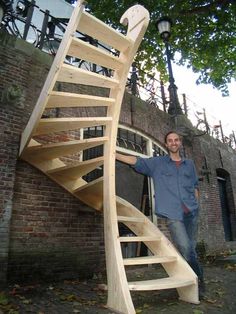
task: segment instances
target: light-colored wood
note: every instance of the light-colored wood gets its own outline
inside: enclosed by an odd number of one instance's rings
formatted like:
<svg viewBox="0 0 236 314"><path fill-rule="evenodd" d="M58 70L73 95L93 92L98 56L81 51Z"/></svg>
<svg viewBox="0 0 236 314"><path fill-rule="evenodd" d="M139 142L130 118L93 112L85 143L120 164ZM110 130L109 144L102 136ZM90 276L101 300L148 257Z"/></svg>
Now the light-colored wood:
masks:
<svg viewBox="0 0 236 314"><path fill-rule="evenodd" d="M122 216L117 216L118 221L121 222L134 222L139 223L137 222L141 223L144 223L145 221L146 220L142 218Z"/></svg>
<svg viewBox="0 0 236 314"><path fill-rule="evenodd" d="M109 46L114 48L120 51L124 51L132 45L132 39L131 41L129 37L123 35L107 25L95 17L91 16L87 12L83 12L78 30L81 32L86 34L100 41L101 42L105 43Z"/></svg>
<svg viewBox="0 0 236 314"><path fill-rule="evenodd" d="M84 118L49 118L41 119L34 133L34 137L36 135L49 134L51 133L64 131L73 130L89 127L96 126L106 125L112 121L112 117L86 117Z"/></svg>
<svg viewBox="0 0 236 314"><path fill-rule="evenodd" d="M142 218L145 219L145 223L141 224L127 221L123 223L137 236L141 235L157 237L161 237L161 241L155 242L156 241L145 242L145 244L153 255L161 257L165 256L168 257L176 257L176 262L172 263L161 263L166 272L170 277L180 276L181 279L193 282L195 283L190 286L186 287L184 286L177 289L181 300L195 304L199 304L198 293L198 283L196 274L194 273L192 269L180 254L176 250L176 249L173 245L157 227L153 223L131 204L117 196L117 214L120 216L124 215L132 217Z"/></svg>
<svg viewBox="0 0 236 314"><path fill-rule="evenodd" d="M194 285L194 281L190 279L181 279L181 277L167 277L169 278L164 278L152 280L129 282L129 286L130 290L136 291L155 290L171 289L173 288L184 287Z"/></svg>
<svg viewBox="0 0 236 314"><path fill-rule="evenodd" d="M64 82L76 84L81 84L85 85L101 87L106 88L111 88L118 87L119 83L120 82L116 79L115 79L105 76L79 68L77 68L67 64L64 64L61 68L58 75L58 81L60 82Z"/></svg>
<svg viewBox="0 0 236 314"><path fill-rule="evenodd" d="M157 242L161 241L161 238L160 237L148 236L129 236L125 237L119 237L120 242L145 242L143 243L153 241Z"/></svg>
<svg viewBox="0 0 236 314"><path fill-rule="evenodd" d="M81 177L102 165L104 161L103 157L100 157L96 158L80 162L75 162L69 165L49 170L47 173L54 177L62 177L66 179L66 180L71 179L76 179L79 177Z"/></svg>
<svg viewBox="0 0 236 314"><path fill-rule="evenodd" d="M54 85L57 80L58 70L64 62L67 52L80 20L82 13L84 9L84 0L80 0L77 5L72 14L71 18L58 50L51 67L48 75L41 92L36 105L25 129L22 134L21 139L19 154L20 156L30 140L34 131L37 126L40 119L43 113L48 100L48 96L53 89Z"/></svg>
<svg viewBox="0 0 236 314"><path fill-rule="evenodd" d="M49 96L48 102L47 104L47 108L53 108L74 107L91 107L102 106L107 107L112 105L115 101L115 99L110 98L106 97L102 97L89 95L70 93L66 92L52 91Z"/></svg>
<svg viewBox="0 0 236 314"><path fill-rule="evenodd" d="M50 175L49 173L48 175L52 180L56 182L61 186L66 189L66 190L72 194L73 194L74 189L77 189L86 186L87 182L83 179L81 178L73 179L65 177ZM75 197L77 196L75 195L74 195Z"/></svg>
<svg viewBox="0 0 236 314"><path fill-rule="evenodd" d="M143 256L141 257L126 258L122 261L124 261L124 265L141 265L158 264L171 263L176 262L177 258L176 256Z"/></svg>
<svg viewBox="0 0 236 314"><path fill-rule="evenodd" d="M157 290L171 288L176 288L181 300L193 303L198 303L198 290L197 277L187 263L177 251L168 239L140 211L126 201L116 196L115 187L115 162L116 140L120 110L128 73L134 57L148 24L149 14L143 7L136 5L127 10L120 20L123 25L128 25L127 34L124 36L83 10L83 1L79 1L70 21L58 52L31 117L22 137L20 152L22 158L46 174L53 180L86 204L98 210L103 210L107 276L108 301L107 306L117 312L128 314L136 314L129 290ZM31 137L57 132L74 130L101 125L105 127L105 136L101 138L95 138L84 140L47 144L41 144ZM128 283L126 277L125 266L151 264L161 263L169 277L149 281ZM45 108L90 107L92 106L103 106L102 112L106 111L106 117L86 117L54 118L40 119ZM79 94L63 91L55 91L55 82L89 85L97 87L104 87L109 89L109 97L103 97ZM113 78L107 77L63 63L67 54L113 69ZM103 156L80 162L76 161L69 165L59 158L68 154L77 154L81 151L102 144L104 148ZM123 259L121 248L121 242L144 242L152 256ZM119 57L115 57L74 37L76 29L104 43L107 47L111 46L120 51ZM102 164L104 169L103 177L88 183L83 179L84 175L101 166ZM123 237L119 235L118 221L123 223L134 233L134 237Z"/></svg>
<svg viewBox="0 0 236 314"><path fill-rule="evenodd" d="M101 211L103 208L103 177L98 178L98 179L88 183L85 185L73 191L74 195L77 197L86 204L91 207Z"/></svg>
<svg viewBox="0 0 236 314"><path fill-rule="evenodd" d="M119 56L124 65L120 71L115 71L113 77L119 81L119 88L116 86L110 90L110 97L116 99L115 105L108 107L107 115L113 117L112 123L106 127L105 133L111 140L104 144L104 203L103 207L104 213L104 228L106 257L107 275L108 297L107 306L120 312L125 313L134 314L135 310L129 290L125 271L119 238L119 233L117 221L116 202L115 179L115 161L116 139L119 117L123 95L125 89L127 77L135 54L141 41L147 27L149 19L149 14L143 7L136 5L125 12L121 19L121 24L128 25L127 38L130 42L129 48L122 50ZM108 34L107 38L110 40L112 36Z"/></svg>
<svg viewBox="0 0 236 314"><path fill-rule="evenodd" d="M34 159L34 161L41 161L42 159L46 159L48 160L76 153L78 153L83 150L105 144L103 143L109 139L106 137L98 137L96 138L92 138L80 140L76 140L64 142L54 143L34 146L28 147L24 152L22 156L24 158L27 154L29 159L30 158Z"/></svg>
<svg viewBox="0 0 236 314"><path fill-rule="evenodd" d="M106 50L96 47L82 40L74 38L72 42L68 51L68 55L84 60L109 69L118 70L122 67L123 64L119 58L115 56L110 53L106 52Z"/></svg>

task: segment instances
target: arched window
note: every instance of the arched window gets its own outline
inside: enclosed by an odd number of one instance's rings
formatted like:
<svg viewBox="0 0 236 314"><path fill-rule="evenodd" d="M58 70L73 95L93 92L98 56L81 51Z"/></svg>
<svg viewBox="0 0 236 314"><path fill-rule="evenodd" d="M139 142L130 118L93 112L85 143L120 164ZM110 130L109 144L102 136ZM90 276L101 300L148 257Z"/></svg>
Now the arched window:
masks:
<svg viewBox="0 0 236 314"><path fill-rule="evenodd" d="M153 186L152 179L137 173L127 165L117 163L116 179L117 194L128 201L143 212L147 216L157 225L156 216L153 209L155 209L154 202L154 190ZM154 140L141 132L129 127L119 125L117 137L117 151L131 155L143 157L150 157L164 155L168 153L165 148Z"/></svg>

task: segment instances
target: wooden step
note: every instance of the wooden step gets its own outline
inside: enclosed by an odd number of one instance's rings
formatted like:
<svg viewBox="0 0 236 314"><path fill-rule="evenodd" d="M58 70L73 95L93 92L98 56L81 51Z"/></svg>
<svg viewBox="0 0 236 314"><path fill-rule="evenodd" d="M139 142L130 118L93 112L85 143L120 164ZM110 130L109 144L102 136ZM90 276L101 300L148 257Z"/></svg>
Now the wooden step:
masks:
<svg viewBox="0 0 236 314"><path fill-rule="evenodd" d="M88 205L98 210L102 210L103 206L103 177L101 177L79 188L74 190L73 193L74 194L81 200Z"/></svg>
<svg viewBox="0 0 236 314"><path fill-rule="evenodd" d="M77 188L81 187L87 184L87 182L81 178L73 179L68 178L66 177L54 176L54 178L52 174L51 178L60 185L62 186L68 191L73 194L73 190Z"/></svg>
<svg viewBox="0 0 236 314"><path fill-rule="evenodd" d="M174 262L178 259L174 256L144 256L142 257L126 258L122 261L124 261L124 265L139 265L154 264L158 264L163 263L161 264Z"/></svg>
<svg viewBox="0 0 236 314"><path fill-rule="evenodd" d="M192 279L182 279L178 277L172 277L164 278L151 280L143 281L129 282L128 285L130 290L137 291L157 290L169 289L190 286L195 284L195 281Z"/></svg>
<svg viewBox="0 0 236 314"><path fill-rule="evenodd" d="M76 162L69 165L50 170L47 172L50 176L57 177L64 177L66 181L68 178L72 180L81 177L95 169L103 164L104 160L103 156L96 158L80 162Z"/></svg>
<svg viewBox="0 0 236 314"><path fill-rule="evenodd" d="M103 49L103 50L80 39L74 38L72 41L68 51L68 55L81 59L106 68L115 70L119 70L123 64L119 58L110 53Z"/></svg>
<svg viewBox="0 0 236 314"><path fill-rule="evenodd" d="M101 145L108 141L108 137L98 137L94 138L90 138L88 139L76 140L63 142L47 144L42 145L38 144L37 146L32 146L27 148L22 155L23 158L27 155L35 160L39 160L46 159L48 160L72 154L77 153L83 150Z"/></svg>
<svg viewBox="0 0 236 314"><path fill-rule="evenodd" d="M36 135L47 134L57 132L72 130L95 126L107 125L108 123L112 121L112 117L85 117L77 118L74 117L70 118L49 118L41 119L34 133L34 137Z"/></svg>
<svg viewBox="0 0 236 314"><path fill-rule="evenodd" d="M147 242L160 241L161 239L161 237L153 236L128 236L126 237L119 237L121 243L122 242Z"/></svg>
<svg viewBox="0 0 236 314"><path fill-rule="evenodd" d="M84 11L81 17L79 25L78 30L79 31L88 35L98 40L99 41L104 43L120 51L124 51L130 46L131 42L128 38L107 25L98 19L91 15Z"/></svg>
<svg viewBox="0 0 236 314"><path fill-rule="evenodd" d="M115 99L106 97L95 96L82 94L78 94L65 92L56 91L52 91L49 97L46 108L52 108L73 107L93 107L102 106L107 107L112 105L115 103Z"/></svg>
<svg viewBox="0 0 236 314"><path fill-rule="evenodd" d="M58 76L57 80L61 82L65 82L69 83L86 85L107 88L111 88L118 87L119 83L119 80L118 80L105 76L92 72L66 64L63 64L58 75Z"/></svg>
<svg viewBox="0 0 236 314"><path fill-rule="evenodd" d="M117 216L118 221L121 222L132 222L143 223L145 222L145 218L132 217L124 216Z"/></svg>

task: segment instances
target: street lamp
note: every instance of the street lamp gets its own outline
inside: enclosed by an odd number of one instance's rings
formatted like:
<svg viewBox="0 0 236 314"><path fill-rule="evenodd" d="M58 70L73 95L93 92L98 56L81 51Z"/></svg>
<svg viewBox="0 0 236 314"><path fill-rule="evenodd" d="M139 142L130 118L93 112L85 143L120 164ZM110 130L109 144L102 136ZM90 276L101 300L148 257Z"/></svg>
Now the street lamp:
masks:
<svg viewBox="0 0 236 314"><path fill-rule="evenodd" d="M163 17L159 19L158 19L156 23L156 26L160 34L160 36L164 42L166 50L167 61L169 77L169 88L168 86L169 93L169 97L170 101L169 102L168 113L175 116L178 115L183 114L178 98L177 89L173 75L172 67L171 62L171 55L169 42L170 34L171 36L170 30L172 23L171 19L167 17Z"/></svg>

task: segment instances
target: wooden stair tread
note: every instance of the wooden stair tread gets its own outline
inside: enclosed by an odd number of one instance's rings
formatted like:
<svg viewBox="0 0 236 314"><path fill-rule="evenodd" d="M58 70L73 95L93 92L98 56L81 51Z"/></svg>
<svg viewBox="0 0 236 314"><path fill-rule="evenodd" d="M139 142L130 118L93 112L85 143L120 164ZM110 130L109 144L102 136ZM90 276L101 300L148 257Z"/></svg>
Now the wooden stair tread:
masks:
<svg viewBox="0 0 236 314"><path fill-rule="evenodd" d="M88 139L76 140L63 142L39 145L26 148L23 154L22 155L23 158L27 155L34 159L40 159L38 160L45 159L51 159L76 153L77 153L83 150L104 144L108 139L108 137L98 137L94 138L90 138Z"/></svg>
<svg viewBox="0 0 236 314"><path fill-rule="evenodd" d="M127 258L123 259L124 263L124 265L138 265L153 264L164 263L168 263L176 261L178 259L174 256L145 256L141 257Z"/></svg>
<svg viewBox="0 0 236 314"><path fill-rule="evenodd" d="M105 76L92 72L66 64L64 64L60 69L57 80L60 82L64 82L76 84L81 84L85 85L101 87L106 88L111 88L118 87L119 83L120 83L119 80L118 80Z"/></svg>
<svg viewBox="0 0 236 314"><path fill-rule="evenodd" d="M67 180L68 176L71 179L76 179L90 172L103 164L104 160L104 159L103 155L102 157L94 158L89 160L77 162L61 167L47 171L48 175L59 176L64 176Z"/></svg>
<svg viewBox="0 0 236 314"><path fill-rule="evenodd" d="M88 35L120 51L124 51L130 46L131 42L131 40L125 36L118 32L95 17L90 15L86 12L83 12L80 22L78 30L79 31Z"/></svg>
<svg viewBox="0 0 236 314"><path fill-rule="evenodd" d="M103 206L103 176L99 178L90 182L83 186L79 188L74 190L73 193L74 194L81 200L88 205L98 210L102 210Z"/></svg>
<svg viewBox="0 0 236 314"><path fill-rule="evenodd" d="M52 91L49 96L49 98L47 104L47 108L68 107L81 107L102 106L107 107L115 103L115 99L106 97L88 95L84 94L77 94L73 93L56 91Z"/></svg>
<svg viewBox="0 0 236 314"><path fill-rule="evenodd" d="M151 280L130 282L128 283L130 291L131 290L141 291L150 290L157 290L168 289L184 287L189 286L195 284L195 281L192 279L182 279L178 277L172 277L164 278Z"/></svg>
<svg viewBox="0 0 236 314"><path fill-rule="evenodd" d="M34 136L39 135L57 132L63 131L74 130L83 128L88 127L104 125L112 121L112 117L84 117L78 118L74 117L70 118L66 117L68 118L45 118L40 120L38 125L34 133Z"/></svg>
<svg viewBox="0 0 236 314"><path fill-rule="evenodd" d="M77 38L73 38L70 46L68 51L68 55L87 61L106 68L115 70L116 69L120 69L123 64L120 59L112 54L107 52L103 49L103 50L82 40Z"/></svg>
<svg viewBox="0 0 236 314"><path fill-rule="evenodd" d="M156 241L160 241L161 239L161 237L153 236L129 236L125 237L119 237L121 243L122 242L143 242Z"/></svg>
<svg viewBox="0 0 236 314"><path fill-rule="evenodd" d="M85 189L93 188L97 188L99 186L103 186L103 177L100 177L86 184L86 186L81 187L76 190L74 190L74 193L81 191Z"/></svg>
<svg viewBox="0 0 236 314"><path fill-rule="evenodd" d="M132 222L143 223L145 222L145 218L134 217L126 216L117 216L118 221L121 222Z"/></svg>

